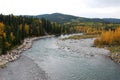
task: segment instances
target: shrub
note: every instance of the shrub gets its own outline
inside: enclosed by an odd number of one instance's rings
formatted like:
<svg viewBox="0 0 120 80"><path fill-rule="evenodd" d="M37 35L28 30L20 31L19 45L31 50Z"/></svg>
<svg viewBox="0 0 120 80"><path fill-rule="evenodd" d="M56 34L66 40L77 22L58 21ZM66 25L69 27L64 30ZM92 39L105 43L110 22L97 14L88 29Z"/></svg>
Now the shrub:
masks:
<svg viewBox="0 0 120 80"><path fill-rule="evenodd" d="M120 45L120 27L119 27L115 29L115 31L110 30L106 31L103 31L101 35L97 38L95 39L94 44L97 45Z"/></svg>

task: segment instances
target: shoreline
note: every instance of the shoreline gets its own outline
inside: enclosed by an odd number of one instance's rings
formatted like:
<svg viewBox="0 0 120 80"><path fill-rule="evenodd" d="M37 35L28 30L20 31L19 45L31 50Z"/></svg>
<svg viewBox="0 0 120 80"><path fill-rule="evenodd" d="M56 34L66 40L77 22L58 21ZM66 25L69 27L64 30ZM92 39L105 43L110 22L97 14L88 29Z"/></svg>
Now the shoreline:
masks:
<svg viewBox="0 0 120 80"><path fill-rule="evenodd" d="M93 57L100 55L108 56L109 58L110 54L110 51L103 48L92 47L93 45L94 38L90 38L86 39L82 39L78 40L80 39L76 40L72 39L74 40L70 39L66 40L60 40L57 44L59 45L59 49L60 49L70 52L71 54L76 53L74 54L79 54L80 56ZM83 53L85 54L80 54Z"/></svg>
<svg viewBox="0 0 120 80"><path fill-rule="evenodd" d="M110 59L117 63L120 64L120 52L115 52L113 53L113 52L112 53L110 49L107 49L107 47L105 48L103 47L103 49L108 50L110 51L110 54L108 55ZM73 35L73 36L70 37L70 36L66 38L64 38L62 40L80 40L80 39L85 39L83 35L83 38L77 37ZM93 47L95 47L95 48L99 48L99 47L92 45ZM86 38L88 38L85 36ZM89 39L91 39L89 38ZM80 36L80 35L79 36ZM89 37L89 36L88 36Z"/></svg>
<svg viewBox="0 0 120 80"><path fill-rule="evenodd" d="M46 38L54 37L54 35L49 35L45 36L35 37L29 38L25 38L22 44L16 48L7 52L5 55L1 55L0 58L0 68L4 68L5 67L7 63L14 61L20 57L22 52L23 52L31 48L33 43L33 41Z"/></svg>
<svg viewBox="0 0 120 80"><path fill-rule="evenodd" d="M110 56L111 60L115 61L116 63L120 64L120 53L116 53L118 52L114 53L111 53Z"/></svg>
<svg viewBox="0 0 120 80"><path fill-rule="evenodd" d="M18 59L13 62L9 62L9 63L5 65L8 66L2 69L0 69L0 80L48 80L48 75L42 68L37 65L39 64L37 64L30 58L23 54L22 55L19 59Z"/></svg>

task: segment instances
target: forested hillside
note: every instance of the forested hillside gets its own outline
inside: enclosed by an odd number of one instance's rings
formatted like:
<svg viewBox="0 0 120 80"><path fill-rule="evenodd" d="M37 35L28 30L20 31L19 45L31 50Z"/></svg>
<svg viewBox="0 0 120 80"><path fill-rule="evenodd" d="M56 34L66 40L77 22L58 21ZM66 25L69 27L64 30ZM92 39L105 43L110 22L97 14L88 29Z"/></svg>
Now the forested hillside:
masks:
<svg viewBox="0 0 120 80"><path fill-rule="evenodd" d="M108 29L115 30L117 26L118 28L120 25L120 23L112 23L100 21L99 19L93 19L91 20L87 18L79 18L74 16L66 15L55 13L56 14L52 14L51 19L54 18L56 19L49 21L46 17L42 16L41 17L29 16L20 16L8 15L4 15L0 14L0 54L5 54L6 52L6 51L10 50L14 47L21 44L25 38L33 37L37 36L41 36L49 34L50 36L51 34L58 35L63 34L76 33L80 32L88 34L102 34L100 33L104 30L110 30ZM58 21L62 21L63 24L58 24L60 23L62 23ZM114 21L116 22L116 18ZM48 17L50 16L49 14ZM104 20L106 20L105 18ZM119 19L118 20L119 22ZM53 22L54 21L56 22ZM57 22L59 23L56 23Z"/></svg>
<svg viewBox="0 0 120 80"><path fill-rule="evenodd" d="M41 18L45 18L51 21L63 24L69 22L98 22L107 23L111 23L115 24L116 23L120 23L120 19L112 18L102 18L104 19L96 18L89 18L81 17L70 15L59 13L55 13L51 14L46 14L34 16L34 17Z"/></svg>
<svg viewBox="0 0 120 80"><path fill-rule="evenodd" d="M31 17L20 16L8 15L2 15L1 13L0 18L0 54L5 54L6 52L7 51L11 49L17 45L21 44L25 38L37 36L42 36L48 34L54 34L56 35L61 34L61 27L62 29L61 25L53 22L51 22L47 20L42 18L43 19L39 19Z"/></svg>
<svg viewBox="0 0 120 80"><path fill-rule="evenodd" d="M68 15L63 14L59 13L55 13L51 14L48 14L38 15L34 17L41 18L45 18L51 21L59 23L63 23L71 21L72 19L76 19L75 20L79 18L79 17Z"/></svg>

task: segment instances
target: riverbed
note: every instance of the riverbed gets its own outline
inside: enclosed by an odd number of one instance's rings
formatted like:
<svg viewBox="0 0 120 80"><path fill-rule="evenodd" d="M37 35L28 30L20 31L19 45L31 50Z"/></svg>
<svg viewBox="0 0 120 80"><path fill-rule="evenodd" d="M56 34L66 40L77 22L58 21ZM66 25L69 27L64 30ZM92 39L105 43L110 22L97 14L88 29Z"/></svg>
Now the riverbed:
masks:
<svg viewBox="0 0 120 80"><path fill-rule="evenodd" d="M59 39L62 37L55 38L57 37L53 37L51 38L41 39L34 42L32 48L24 52L23 51L23 55L28 57L29 58L33 60L31 61L35 63L37 67L37 71L33 72L33 74L29 73L28 75L26 69L21 71L21 73L25 73L24 76L27 75L28 77L31 75L35 76L34 75L34 73L38 71L40 73L42 70L44 78L38 78L42 75L41 74L37 74L39 75L34 77L37 78L32 80L120 80L120 65L111 60L108 56L109 56L109 51L101 48L101 49L99 48L91 47L93 43L94 39L93 38L89 39L73 40L67 40L63 41ZM17 76L17 75L11 73L11 75L10 76L6 76L7 78L3 79L4 80L15 80L15 78L11 79L6 79L8 78ZM8 64L7 68L8 67L10 67L10 65L17 65L13 63L15 62ZM22 79L16 79L19 80L30 80L28 79L23 77ZM3 75L0 70L0 77L1 77L3 76ZM7 69L5 68L4 70L9 72L9 68ZM35 66L31 68L36 70L36 68ZM4 75L5 76L8 73L4 73ZM14 68L13 66L13 70L14 72ZM31 65L33 64L32 62ZM31 64L26 64L29 65ZM19 68L18 71L19 73ZM40 72L39 70L40 68Z"/></svg>

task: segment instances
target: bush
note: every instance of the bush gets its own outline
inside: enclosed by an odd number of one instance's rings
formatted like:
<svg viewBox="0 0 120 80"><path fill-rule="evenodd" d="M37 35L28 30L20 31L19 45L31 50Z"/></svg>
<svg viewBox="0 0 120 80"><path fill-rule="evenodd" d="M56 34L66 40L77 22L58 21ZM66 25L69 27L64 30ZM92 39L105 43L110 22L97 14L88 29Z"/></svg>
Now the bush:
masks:
<svg viewBox="0 0 120 80"><path fill-rule="evenodd" d="M115 31L110 30L108 31L103 31L101 35L97 38L95 39L94 44L97 45L120 45L120 27L119 27L115 29Z"/></svg>

